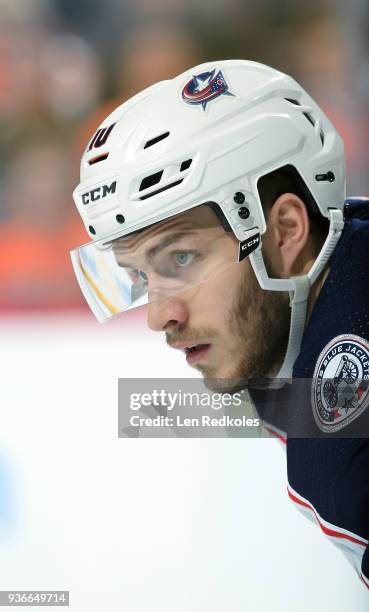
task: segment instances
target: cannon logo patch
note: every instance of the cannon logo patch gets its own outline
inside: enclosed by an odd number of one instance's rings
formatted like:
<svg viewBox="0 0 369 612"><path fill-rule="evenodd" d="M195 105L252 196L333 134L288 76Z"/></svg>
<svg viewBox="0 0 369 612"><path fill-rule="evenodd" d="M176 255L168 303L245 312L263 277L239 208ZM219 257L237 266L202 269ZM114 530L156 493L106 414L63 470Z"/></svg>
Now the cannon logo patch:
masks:
<svg viewBox="0 0 369 612"><path fill-rule="evenodd" d="M362 414L369 404L369 342L358 336L349 334L345 334L336 337L323 349L317 361L314 373L311 392L311 398L314 417L318 427L324 432L335 432L342 429Z"/></svg>

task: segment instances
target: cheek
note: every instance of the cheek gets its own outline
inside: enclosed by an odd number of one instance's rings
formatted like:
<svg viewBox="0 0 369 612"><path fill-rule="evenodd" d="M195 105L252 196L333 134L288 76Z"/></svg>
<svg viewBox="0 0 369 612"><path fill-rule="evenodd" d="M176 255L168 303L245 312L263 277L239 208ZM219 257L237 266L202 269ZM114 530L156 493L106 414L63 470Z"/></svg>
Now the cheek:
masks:
<svg viewBox="0 0 369 612"><path fill-rule="evenodd" d="M245 275L248 262L244 261L240 263L235 263L228 267L227 270L214 275L198 287L191 301L191 313L196 319L200 319L208 325L221 331L227 328L231 314L233 311Z"/></svg>

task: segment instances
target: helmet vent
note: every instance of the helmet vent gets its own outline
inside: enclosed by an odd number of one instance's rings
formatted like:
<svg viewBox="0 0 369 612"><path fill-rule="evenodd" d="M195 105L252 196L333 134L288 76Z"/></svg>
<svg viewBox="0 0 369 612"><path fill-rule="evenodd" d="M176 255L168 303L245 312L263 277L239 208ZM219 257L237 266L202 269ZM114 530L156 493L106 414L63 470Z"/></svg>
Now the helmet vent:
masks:
<svg viewBox="0 0 369 612"><path fill-rule="evenodd" d="M92 165L100 162L103 161L108 158L109 154L109 152L102 154L96 156L88 161L89 165Z"/></svg>
<svg viewBox="0 0 369 612"><path fill-rule="evenodd" d="M310 113L305 111L305 112L302 113L312 126L315 126L315 122L311 114ZM287 98L284 99L295 106L301 106L300 102L296 101L298 100Z"/></svg>
<svg viewBox="0 0 369 612"><path fill-rule="evenodd" d="M320 125L319 118L316 122L315 120L311 113L307 111L303 111L303 115L316 130L319 134L322 146L324 146L325 140L325 134L323 130L320 126L319 123ZM297 100L288 98L285 98L285 100L295 106L303 106Z"/></svg>
<svg viewBox="0 0 369 612"><path fill-rule="evenodd" d="M182 172L186 170L190 167L192 163L192 159L187 159L189 160L186 160L181 163L180 170Z"/></svg>
<svg viewBox="0 0 369 612"><path fill-rule="evenodd" d="M144 148L145 149L146 149L154 145L163 140L169 136L170 132L168 131L149 140L145 143Z"/></svg>
<svg viewBox="0 0 369 612"><path fill-rule="evenodd" d="M149 198L159 193L174 187L180 184L185 179L179 179L179 180L155 190L150 193L144 195L140 197L140 200L144 200Z"/></svg>
<svg viewBox="0 0 369 612"><path fill-rule="evenodd" d="M311 114L307 112L304 112L303 114L306 118L311 124L313 126L315 126L315 122Z"/></svg>
<svg viewBox="0 0 369 612"><path fill-rule="evenodd" d="M139 192L144 191L154 186L159 184L162 178L164 171L164 169L156 172L143 178L139 188ZM171 188L180 184L185 178L181 178L176 180L169 184L141 196L140 199L142 200L146 199L163 191ZM184 172L189 169L192 163L193 159L189 159L182 161L179 170L180 172ZM175 170L177 170L176 175L174 178L178 177L178 165Z"/></svg>
<svg viewBox="0 0 369 612"><path fill-rule="evenodd" d="M139 189L139 191L141 191L153 186L159 183L163 174L163 170L157 172L142 179Z"/></svg>

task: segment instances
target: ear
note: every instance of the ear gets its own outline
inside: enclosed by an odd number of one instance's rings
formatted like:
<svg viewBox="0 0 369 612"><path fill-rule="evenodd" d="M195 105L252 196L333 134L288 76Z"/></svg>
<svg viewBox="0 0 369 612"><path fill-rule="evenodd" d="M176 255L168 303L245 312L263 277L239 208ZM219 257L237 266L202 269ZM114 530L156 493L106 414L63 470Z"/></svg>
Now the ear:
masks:
<svg viewBox="0 0 369 612"><path fill-rule="evenodd" d="M267 230L263 238L263 244L268 258L278 276L286 278L304 273L311 263L311 255L308 243L310 225L306 207L303 201L296 195L292 193L285 193L278 197L269 211L267 218Z"/></svg>

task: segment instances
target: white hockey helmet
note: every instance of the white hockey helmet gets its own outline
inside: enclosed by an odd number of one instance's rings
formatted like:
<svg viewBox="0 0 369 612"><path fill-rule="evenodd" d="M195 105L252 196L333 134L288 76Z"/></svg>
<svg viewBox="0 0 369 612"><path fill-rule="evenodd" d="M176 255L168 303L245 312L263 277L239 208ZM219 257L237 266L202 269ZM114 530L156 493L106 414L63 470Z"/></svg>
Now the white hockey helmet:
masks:
<svg viewBox="0 0 369 612"><path fill-rule="evenodd" d="M345 194L344 150L341 138L321 109L294 79L268 66L244 60L211 61L195 67L174 78L149 87L120 106L106 118L88 144L81 161L81 181L74 193L74 199L92 242L72 252L73 265L83 293L98 319L102 321L117 313L148 301L145 280L117 263L112 246L117 240L206 203L215 203L239 242L239 259L248 254L261 288L290 292L292 311L288 362L292 363L300 344L309 289L327 261L340 235ZM261 252L261 237L267 228L258 190L258 180L263 176L286 165L292 165L305 183L323 216L330 220L330 232L319 256L308 275L286 279L272 279L268 277ZM198 275L189 282L199 282Z"/></svg>

